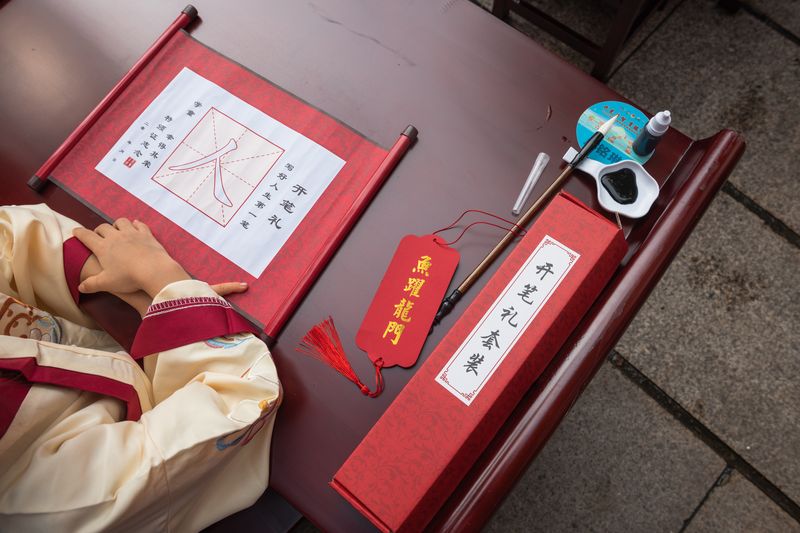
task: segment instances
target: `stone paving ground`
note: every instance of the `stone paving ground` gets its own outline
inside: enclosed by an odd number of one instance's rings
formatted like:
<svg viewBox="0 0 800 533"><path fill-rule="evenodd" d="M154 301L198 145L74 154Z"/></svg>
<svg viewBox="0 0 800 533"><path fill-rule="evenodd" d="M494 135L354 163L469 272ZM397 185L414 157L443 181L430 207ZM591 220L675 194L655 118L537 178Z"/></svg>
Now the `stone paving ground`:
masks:
<svg viewBox="0 0 800 533"><path fill-rule="evenodd" d="M800 3L796 0L746 0L738 11L730 12L711 0L671 0L652 15L621 53L607 84L649 112L671 109L677 128L693 138L708 137L724 126L743 132L748 143L743 159L602 369L488 525L485 531L611 531L766 532L800 531L800 265L800 119ZM608 23L601 2L586 0L533 0L536 5L589 35L601 35ZM588 72L592 63L513 14L508 23ZM491 0L475 2L490 9Z"/></svg>
<svg viewBox="0 0 800 533"><path fill-rule="evenodd" d="M743 132L748 145L743 158L609 359L486 527L486 532L692 532L800 532L800 242L800 0L744 0L737 11L725 10L713 0L667 0L636 32L618 58L607 84L649 112L670 108L677 128L693 138L706 138L725 126ZM599 41L610 23L603 0L526 0ZM508 23L587 72L591 62L513 14ZM314 531L305 520L294 531ZM489 10L493 0L472 0Z"/></svg>

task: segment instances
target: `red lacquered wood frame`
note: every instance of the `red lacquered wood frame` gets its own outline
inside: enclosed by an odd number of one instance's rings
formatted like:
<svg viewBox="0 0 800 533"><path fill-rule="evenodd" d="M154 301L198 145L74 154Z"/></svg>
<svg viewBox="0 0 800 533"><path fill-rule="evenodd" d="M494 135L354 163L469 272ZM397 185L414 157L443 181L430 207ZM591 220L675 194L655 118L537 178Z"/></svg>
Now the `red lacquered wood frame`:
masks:
<svg viewBox="0 0 800 533"><path fill-rule="evenodd" d="M293 310L298 305L327 263L370 203L372 199L417 138L418 132L414 126L409 125L389 150L388 154L371 176L370 181L355 200L352 206L343 218L343 222L327 242L324 248L320 253L320 260L315 263L314 267L307 272L302 282L293 293L292 297L284 301L282 309L275 313L276 319L264 325L264 330L268 332L280 331Z"/></svg>
<svg viewBox="0 0 800 533"><path fill-rule="evenodd" d="M743 137L727 129L709 139L694 142L675 171L673 179L685 180L639 248L623 265L614 279L597 300L587 316L573 333L546 372L534 385L517 407L468 477L462 483L430 528L437 531L468 531L478 529L497 508L528 465L543 447L627 328L630 319L641 307L739 159L744 149Z"/></svg>

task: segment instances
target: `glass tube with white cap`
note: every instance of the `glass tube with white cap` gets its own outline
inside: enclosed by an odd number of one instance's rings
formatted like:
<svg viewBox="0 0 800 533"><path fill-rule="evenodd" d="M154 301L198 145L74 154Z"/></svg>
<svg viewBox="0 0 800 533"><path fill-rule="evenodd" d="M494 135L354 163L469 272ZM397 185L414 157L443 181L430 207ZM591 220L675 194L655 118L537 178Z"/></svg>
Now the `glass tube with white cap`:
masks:
<svg viewBox="0 0 800 533"><path fill-rule="evenodd" d="M512 212L513 215L518 216L536 184L543 171L550 159L547 153L541 152L537 157L523 187L513 207Z"/></svg>

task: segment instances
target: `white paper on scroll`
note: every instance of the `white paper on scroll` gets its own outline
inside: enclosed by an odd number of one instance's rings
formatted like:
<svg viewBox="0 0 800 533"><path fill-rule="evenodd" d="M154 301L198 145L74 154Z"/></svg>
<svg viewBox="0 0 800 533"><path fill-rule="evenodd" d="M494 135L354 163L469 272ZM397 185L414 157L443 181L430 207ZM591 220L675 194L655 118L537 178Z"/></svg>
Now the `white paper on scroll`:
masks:
<svg viewBox="0 0 800 533"><path fill-rule="evenodd" d="M279 122L185 67L151 103L99 163L96 169L170 220L253 276L258 278L346 162L306 137Z"/></svg>

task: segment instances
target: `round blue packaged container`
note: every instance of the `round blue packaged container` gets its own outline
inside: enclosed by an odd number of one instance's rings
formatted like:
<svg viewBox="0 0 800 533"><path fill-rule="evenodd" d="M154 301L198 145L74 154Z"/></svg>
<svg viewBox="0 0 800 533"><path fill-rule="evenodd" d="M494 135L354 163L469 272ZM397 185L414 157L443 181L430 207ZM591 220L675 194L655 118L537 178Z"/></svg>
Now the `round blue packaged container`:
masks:
<svg viewBox="0 0 800 533"><path fill-rule="evenodd" d="M578 121L576 128L576 136L579 146L584 146L587 141L597 130L601 125L615 114L619 116L614 125L599 146L589 154L589 158L605 164L610 164L629 159L644 164L652 154L643 157L634 153L632 147L633 142L640 132L646 125L649 119L642 111L626 103L617 101L605 101L594 104L584 111Z"/></svg>

